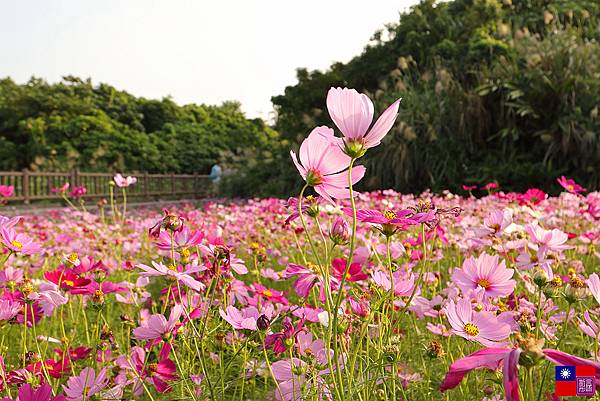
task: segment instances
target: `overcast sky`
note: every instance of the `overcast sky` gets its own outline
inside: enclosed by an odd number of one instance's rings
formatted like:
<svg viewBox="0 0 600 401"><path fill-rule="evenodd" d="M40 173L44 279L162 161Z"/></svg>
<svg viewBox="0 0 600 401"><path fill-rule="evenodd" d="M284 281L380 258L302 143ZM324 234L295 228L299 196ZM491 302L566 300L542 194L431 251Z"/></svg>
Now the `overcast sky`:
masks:
<svg viewBox="0 0 600 401"><path fill-rule="evenodd" d="M94 83L105 82L138 96L160 98L170 95L178 103L197 103L218 104L225 100L239 100L248 116L269 118L272 108L269 97L282 93L285 86L295 84L295 68L324 69L335 61L347 61L362 50L374 32L390 22L397 22L399 13L418 1L414 0L305 0L301 1L279 0L162 0L0 0L0 77L9 76L21 84L33 75L55 82L65 75L74 75L84 78L91 77Z"/></svg>

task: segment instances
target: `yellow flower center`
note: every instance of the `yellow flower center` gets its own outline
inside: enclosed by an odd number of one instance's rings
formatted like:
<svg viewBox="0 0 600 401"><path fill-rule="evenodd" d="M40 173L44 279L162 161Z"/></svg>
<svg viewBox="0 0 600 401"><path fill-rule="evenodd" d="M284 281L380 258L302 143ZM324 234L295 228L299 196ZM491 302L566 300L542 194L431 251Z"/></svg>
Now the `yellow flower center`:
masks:
<svg viewBox="0 0 600 401"><path fill-rule="evenodd" d="M574 186L572 185L568 185L567 188L569 192L570 190L570 192L574 191Z"/></svg>
<svg viewBox="0 0 600 401"><path fill-rule="evenodd" d="M487 290L491 285L490 281L489 280L485 278L480 278L478 282L478 285Z"/></svg>
<svg viewBox="0 0 600 401"><path fill-rule="evenodd" d="M190 250L188 248L184 248L180 250L180 253L181 257L185 258L185 259L189 258L189 257L191 254Z"/></svg>
<svg viewBox="0 0 600 401"><path fill-rule="evenodd" d="M12 240L11 243L13 246L19 249L23 248L23 244L20 242L16 240Z"/></svg>
<svg viewBox="0 0 600 401"><path fill-rule="evenodd" d="M174 271L176 272L177 270L177 266L173 264L170 264L168 267L169 270Z"/></svg>
<svg viewBox="0 0 600 401"><path fill-rule="evenodd" d="M67 259L72 262L76 262L78 258L77 254L73 253L69 255L68 254Z"/></svg>
<svg viewBox="0 0 600 401"><path fill-rule="evenodd" d="M396 212L392 210L386 210L384 213L384 217L389 220L392 220L396 218L397 216Z"/></svg>
<svg viewBox="0 0 600 401"><path fill-rule="evenodd" d="M314 196L312 195L308 195L306 198L307 201L310 202L314 201Z"/></svg>
<svg viewBox="0 0 600 401"><path fill-rule="evenodd" d="M351 277L350 273L347 273L346 276L346 280L350 279Z"/></svg>
<svg viewBox="0 0 600 401"><path fill-rule="evenodd" d="M262 294L267 297L272 297L273 295L272 291L271 291L267 289L268 290L264 290Z"/></svg>
<svg viewBox="0 0 600 401"><path fill-rule="evenodd" d="M26 284L22 287L21 292L26 296L27 296L32 293L34 289L32 285L30 284Z"/></svg>
<svg viewBox="0 0 600 401"><path fill-rule="evenodd" d="M71 287L74 286L74 281L70 280L62 280L62 284L63 283L66 285Z"/></svg>
<svg viewBox="0 0 600 401"><path fill-rule="evenodd" d="M479 329L475 325L471 323L467 323L464 327L464 332L471 336L477 336L479 333Z"/></svg>

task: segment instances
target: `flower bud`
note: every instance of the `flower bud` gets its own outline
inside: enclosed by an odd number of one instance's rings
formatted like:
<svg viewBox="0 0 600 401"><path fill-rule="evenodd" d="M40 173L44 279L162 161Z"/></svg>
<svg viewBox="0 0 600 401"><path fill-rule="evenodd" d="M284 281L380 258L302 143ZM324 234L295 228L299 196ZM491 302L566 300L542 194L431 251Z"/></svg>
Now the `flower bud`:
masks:
<svg viewBox="0 0 600 401"><path fill-rule="evenodd" d="M540 288L542 288L547 284L549 280L549 276L545 271L541 269L537 269L534 273L533 276L533 280L534 284Z"/></svg>
<svg viewBox="0 0 600 401"><path fill-rule="evenodd" d="M259 317L257 320L257 327L259 330L263 330L263 331L268 329L270 325L270 321L268 317L263 314L259 316Z"/></svg>
<svg viewBox="0 0 600 401"><path fill-rule="evenodd" d="M333 223L330 229L329 236L332 242L337 245L346 245L349 241L350 237L349 230L350 232L349 226L346 220L338 216Z"/></svg>

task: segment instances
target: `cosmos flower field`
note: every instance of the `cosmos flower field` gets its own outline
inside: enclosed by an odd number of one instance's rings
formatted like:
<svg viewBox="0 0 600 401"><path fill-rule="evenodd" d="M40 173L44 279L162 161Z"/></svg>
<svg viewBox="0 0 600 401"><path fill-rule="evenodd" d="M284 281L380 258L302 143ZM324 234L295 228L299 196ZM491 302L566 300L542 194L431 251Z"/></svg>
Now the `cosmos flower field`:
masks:
<svg viewBox="0 0 600 401"><path fill-rule="evenodd" d="M449 192L408 195L389 190L358 194L352 187L366 174L359 157L378 144L393 124L400 103L396 102L371 126L373 111L367 96L339 87L330 91L327 101L331 117L343 136L326 127L317 127L291 157L305 183L290 199L261 199L131 208L113 204L107 213L80 209L72 198L67 208L36 214L0 218L0 395L3 400L443 400L559 400L554 394L554 365L592 366L599 386L600 290L600 192L587 191L574 181L561 176L555 184L561 195L552 197L535 188L522 193L504 192L496 182L480 187L466 186L461 196ZM136 180L119 176L113 181L122 192Z"/></svg>

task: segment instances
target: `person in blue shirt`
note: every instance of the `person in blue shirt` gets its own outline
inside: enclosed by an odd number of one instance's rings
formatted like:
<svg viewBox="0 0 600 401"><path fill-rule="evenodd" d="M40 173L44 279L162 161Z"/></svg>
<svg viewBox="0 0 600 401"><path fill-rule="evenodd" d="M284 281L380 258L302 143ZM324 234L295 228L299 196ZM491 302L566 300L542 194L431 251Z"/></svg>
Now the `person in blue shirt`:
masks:
<svg viewBox="0 0 600 401"><path fill-rule="evenodd" d="M220 182L222 174L222 169L220 165L219 166L220 161L218 159L212 167L210 172L209 177L214 184L218 184Z"/></svg>

